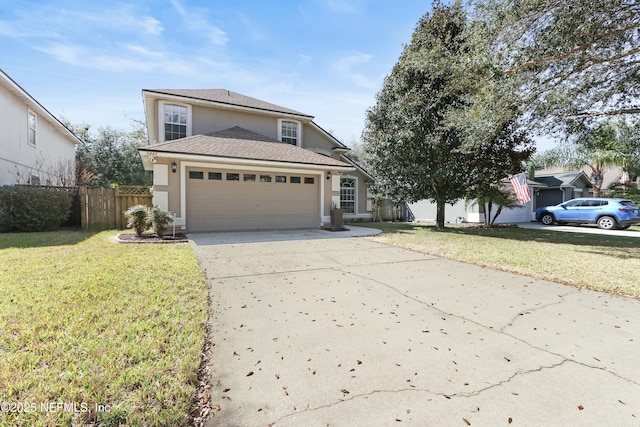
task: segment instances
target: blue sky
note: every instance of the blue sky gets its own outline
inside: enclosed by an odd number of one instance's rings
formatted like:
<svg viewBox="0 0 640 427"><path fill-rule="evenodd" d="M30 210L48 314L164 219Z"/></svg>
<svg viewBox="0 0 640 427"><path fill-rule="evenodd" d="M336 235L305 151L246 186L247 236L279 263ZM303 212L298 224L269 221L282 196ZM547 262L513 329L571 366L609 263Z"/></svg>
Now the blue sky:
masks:
<svg viewBox="0 0 640 427"><path fill-rule="evenodd" d="M132 119L144 119L141 90L167 88L224 88L313 115L316 122L348 144L360 138L366 109L374 104L375 96L410 37L419 18L431 9L431 0L309 0L293 1L241 0L210 1L190 0L137 0L133 2L70 0L34 1L0 0L0 67L53 114L77 124L88 123L95 129L106 125L129 131Z"/></svg>

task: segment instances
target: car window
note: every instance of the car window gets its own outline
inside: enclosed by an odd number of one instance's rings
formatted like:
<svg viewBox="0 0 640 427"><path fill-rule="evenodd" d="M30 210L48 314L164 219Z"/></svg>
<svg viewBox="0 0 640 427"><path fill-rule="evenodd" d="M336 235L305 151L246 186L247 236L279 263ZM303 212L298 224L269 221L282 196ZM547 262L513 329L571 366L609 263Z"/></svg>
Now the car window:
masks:
<svg viewBox="0 0 640 427"><path fill-rule="evenodd" d="M634 207L636 206L634 202L630 200L623 200L619 202L621 205L626 206Z"/></svg>
<svg viewBox="0 0 640 427"><path fill-rule="evenodd" d="M607 206L609 202L604 200L602 202L601 200L599 205L602 206Z"/></svg>
<svg viewBox="0 0 640 427"><path fill-rule="evenodd" d="M581 206L590 206L588 207L600 206L600 203L602 203L598 200L584 200Z"/></svg>
<svg viewBox="0 0 640 427"><path fill-rule="evenodd" d="M563 206L568 207L574 207L581 206L581 205L583 201L581 200L572 200L563 204Z"/></svg>

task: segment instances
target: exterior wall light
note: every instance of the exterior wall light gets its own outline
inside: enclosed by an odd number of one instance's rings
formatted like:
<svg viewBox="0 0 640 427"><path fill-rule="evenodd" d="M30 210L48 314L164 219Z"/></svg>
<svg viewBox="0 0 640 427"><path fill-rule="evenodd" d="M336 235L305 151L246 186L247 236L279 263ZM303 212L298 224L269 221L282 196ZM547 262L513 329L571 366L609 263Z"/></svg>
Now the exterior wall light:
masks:
<svg viewBox="0 0 640 427"><path fill-rule="evenodd" d="M177 163L174 161L172 164L172 172L175 173L176 173L177 169Z"/></svg>
<svg viewBox="0 0 640 427"><path fill-rule="evenodd" d="M332 177L330 170L327 174L327 175L326 179L329 180L331 179L331 175Z"/></svg>

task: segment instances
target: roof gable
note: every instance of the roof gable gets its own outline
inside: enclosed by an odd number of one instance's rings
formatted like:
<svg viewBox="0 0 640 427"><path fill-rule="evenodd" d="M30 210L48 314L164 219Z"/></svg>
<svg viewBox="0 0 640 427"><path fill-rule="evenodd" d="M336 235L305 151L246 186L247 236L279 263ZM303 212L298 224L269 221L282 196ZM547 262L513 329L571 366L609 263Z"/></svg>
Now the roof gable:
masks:
<svg viewBox="0 0 640 427"><path fill-rule="evenodd" d="M581 181L588 186L591 184L589 179L585 173L581 171L576 171L574 172L567 172L548 174L536 176L534 177L535 181L546 184L550 188L575 187Z"/></svg>
<svg viewBox="0 0 640 427"><path fill-rule="evenodd" d="M240 159L293 163L308 165L317 165L331 167L350 167L350 165L335 159L264 136L236 126L225 130L205 135L198 135L138 148L142 152L157 152L179 154Z"/></svg>
<svg viewBox="0 0 640 427"><path fill-rule="evenodd" d="M36 112L49 123L70 142L75 145L81 142L78 137L57 118L52 114L17 83L0 68L0 87L5 89L14 97L29 108Z"/></svg>

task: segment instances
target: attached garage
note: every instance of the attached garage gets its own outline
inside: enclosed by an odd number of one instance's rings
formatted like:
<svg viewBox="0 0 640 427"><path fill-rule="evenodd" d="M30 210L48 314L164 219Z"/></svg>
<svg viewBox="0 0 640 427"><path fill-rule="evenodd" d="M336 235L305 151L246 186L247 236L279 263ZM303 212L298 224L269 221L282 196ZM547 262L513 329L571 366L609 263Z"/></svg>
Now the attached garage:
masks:
<svg viewBox="0 0 640 427"><path fill-rule="evenodd" d="M340 175L354 171L354 167L337 159L270 138L235 126L227 130L205 135L197 135L156 144L139 149L145 170L153 170L153 204L174 213L175 225L189 232L318 228L328 220L331 204L340 199Z"/></svg>
<svg viewBox="0 0 640 427"><path fill-rule="evenodd" d="M189 232L302 228L317 228L320 224L320 192L319 175L250 170L216 169L197 167L188 167L185 174L186 180L186 209L187 227Z"/></svg>

